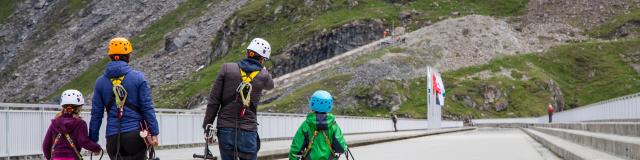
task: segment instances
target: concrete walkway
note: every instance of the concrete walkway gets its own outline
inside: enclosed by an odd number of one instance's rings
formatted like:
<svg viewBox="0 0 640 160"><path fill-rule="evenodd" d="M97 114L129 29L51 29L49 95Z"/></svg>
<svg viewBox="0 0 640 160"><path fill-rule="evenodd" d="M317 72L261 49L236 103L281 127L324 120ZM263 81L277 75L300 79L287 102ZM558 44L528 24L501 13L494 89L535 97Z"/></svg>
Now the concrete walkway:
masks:
<svg viewBox="0 0 640 160"><path fill-rule="evenodd" d="M473 129L474 128L457 128L453 129L426 130L412 131L390 132L368 134L346 135L345 138L350 145L365 145L369 143L384 142L401 139L411 138L429 135ZM263 141L261 151L260 149L259 156L261 160L268 157L281 157L282 154L288 153L291 142L291 140L279 140L277 141ZM204 150L202 146L197 148L169 149L156 151L157 156L161 159L180 160L195 160L192 157L194 153L202 154ZM219 155L217 145L211 145L212 152L215 156ZM104 157L103 159L108 159L108 157ZM98 159L95 155L93 158ZM84 158L88 160L88 157Z"/></svg>
<svg viewBox="0 0 640 160"><path fill-rule="evenodd" d="M481 128L471 131L438 135L390 142L352 148L355 159L360 159L373 160L377 159L384 160L391 159L414 160L430 159L447 160L457 160L461 159L470 160L552 160L560 159L543 146L518 129L512 128Z"/></svg>

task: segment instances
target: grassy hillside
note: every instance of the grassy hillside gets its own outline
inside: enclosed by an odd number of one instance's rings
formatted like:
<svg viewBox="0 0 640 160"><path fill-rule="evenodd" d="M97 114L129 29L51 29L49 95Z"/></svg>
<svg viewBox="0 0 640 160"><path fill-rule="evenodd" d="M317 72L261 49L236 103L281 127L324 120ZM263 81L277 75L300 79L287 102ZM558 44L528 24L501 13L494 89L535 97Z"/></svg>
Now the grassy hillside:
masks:
<svg viewBox="0 0 640 160"><path fill-rule="evenodd" d="M163 36L167 33L182 26L191 20L200 16L203 14L208 4L212 3L212 1L190 0L183 3L176 9L168 13L158 20L151 24L139 34L130 38L130 40L134 46L134 51L132 55L133 60L149 54L163 47L163 43L164 41ZM104 72L106 65L110 60L106 56L107 51L105 49L105 58L100 60L95 64L91 66L80 75L50 95L49 98L55 97L57 95L61 94L64 90L72 88L77 89L84 93L92 93L95 80ZM108 42L104 42L106 45Z"/></svg>
<svg viewBox="0 0 640 160"><path fill-rule="evenodd" d="M627 13L623 13L616 16L606 23L590 30L586 33L589 35L593 37L602 38L611 38L612 34L616 31L616 29L630 22L640 22L640 8L636 8ZM636 30L635 32L640 32L640 30Z"/></svg>
<svg viewBox="0 0 640 160"><path fill-rule="evenodd" d="M8 0L10 1L5 1L4 0L3 5L0 6L0 25L4 24L7 18L14 12L16 7L18 3L22 2L22 0Z"/></svg>
<svg viewBox="0 0 640 160"><path fill-rule="evenodd" d="M610 42L585 42L564 45L552 48L548 51L540 54L530 54L502 57L483 65L465 68L443 74L447 89L446 106L442 109L448 117L510 117L539 116L545 114L544 106L549 102L550 93L547 83L551 80L557 82L564 96L566 104L565 109L589 104L629 94L640 92L640 75L621 59L621 54L635 54L640 48L640 39ZM412 80L398 81L382 80L374 86L361 86L344 93L339 91L334 94L341 95L346 94L351 97L340 96L336 97L337 101L364 95L376 92L386 98L395 93L399 93L407 98L397 113L404 116L424 118L426 114L425 78L417 78ZM276 111L296 111L297 103L305 103L304 97L310 95L315 89L334 88L345 85L349 77L342 75L323 80L301 88L289 96L277 100L265 106ZM456 100L456 96L468 96L479 105L483 105L483 93L482 88L487 85L492 85L508 94L504 97L496 101L501 102L508 102L508 109L498 112L492 109L482 111L468 107L462 100ZM335 111L339 114L373 116L386 116L390 108L371 108L361 103L355 106L338 106L342 108ZM481 72L490 76L483 78L477 75ZM336 82L335 78L344 79ZM402 84L408 82L408 86Z"/></svg>
<svg viewBox="0 0 640 160"><path fill-rule="evenodd" d="M221 57L214 57L210 65L187 78L173 83L162 85L153 92L157 106L167 108L182 108L188 106L199 97L206 95L210 88L220 65L225 62L233 62L242 58L242 51L247 45L246 41L254 37L263 37L271 43L274 55L281 53L286 46L292 45L316 33L338 27L356 20L363 20L378 19L383 20L384 24L390 27L394 24L399 27L402 23L397 16L402 12L414 12L411 23L405 24L409 30L414 30L424 25L429 21L434 22L439 21L440 17L444 18L457 11L460 15L477 14L497 16L509 16L521 14L528 0L502 0L498 1L492 0L463 0L459 1L441 0L422 0L401 5L392 4L382 0L359 0L357 6L349 8L346 0L333 0L330 8L324 9L320 6L304 6L303 1L293 0L255 0L242 8L230 19L226 21L227 26L241 26L236 33L227 39L228 43L232 44L229 52ZM222 32L213 41L214 45L220 40ZM278 6L283 6L279 14L275 12ZM324 3L320 0L315 3Z"/></svg>

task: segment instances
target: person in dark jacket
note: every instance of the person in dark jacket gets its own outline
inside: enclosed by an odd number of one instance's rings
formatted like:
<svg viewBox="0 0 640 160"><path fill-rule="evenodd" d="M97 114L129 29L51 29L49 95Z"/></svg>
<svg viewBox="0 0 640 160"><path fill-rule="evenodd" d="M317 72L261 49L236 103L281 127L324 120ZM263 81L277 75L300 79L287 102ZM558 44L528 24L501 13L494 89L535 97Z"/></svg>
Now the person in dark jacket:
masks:
<svg viewBox="0 0 640 160"><path fill-rule="evenodd" d="M550 104L548 104L547 111L548 113L549 123L552 123L552 119L554 112L554 107Z"/></svg>
<svg viewBox="0 0 640 160"><path fill-rule="evenodd" d="M397 116L395 113L392 113L391 115L392 123L393 121L394 132L397 132L398 131L397 126L398 117Z"/></svg>
<svg viewBox="0 0 640 160"><path fill-rule="evenodd" d="M92 106L90 126L90 136L93 141L97 142L101 125L105 109L107 113L107 124L106 128L107 150L111 159L116 159L116 155L120 159L144 159L147 149L147 145L140 136L141 126L141 122L147 122L149 129L149 133L152 137L152 145L157 145L158 142L157 137L159 130L151 95L151 92L143 73L132 69L128 65L130 54L133 50L130 42L124 38L115 38L110 41L109 48L109 56L112 61L108 63L104 74L96 79L92 102ZM116 104L113 89L112 80L116 80L122 77L121 84L127 92L127 98L123 107L122 119L119 121L119 110Z"/></svg>
<svg viewBox="0 0 640 160"><path fill-rule="evenodd" d="M61 160L74 160L80 156L78 153L84 148L95 153L101 153L101 147L96 143L90 140L87 134L87 124L79 115L82 105L84 105L84 99L80 91L74 90L67 90L62 93L61 100L61 105L63 108L61 112L57 113L55 119L53 119L45 135L42 147L43 152L46 159Z"/></svg>
<svg viewBox="0 0 640 160"><path fill-rule="evenodd" d="M236 158L243 159L250 159L255 160L260 147L259 137L257 131L257 107L263 90L274 89L274 83L271 75L263 66L264 61L268 59L270 55L270 44L265 40L260 38L256 38L251 41L246 51L246 58L237 63L229 63L223 64L215 81L209 97L203 124L203 128L208 132L207 125L212 124L217 116L217 133L221 158L223 160L231 160Z"/></svg>

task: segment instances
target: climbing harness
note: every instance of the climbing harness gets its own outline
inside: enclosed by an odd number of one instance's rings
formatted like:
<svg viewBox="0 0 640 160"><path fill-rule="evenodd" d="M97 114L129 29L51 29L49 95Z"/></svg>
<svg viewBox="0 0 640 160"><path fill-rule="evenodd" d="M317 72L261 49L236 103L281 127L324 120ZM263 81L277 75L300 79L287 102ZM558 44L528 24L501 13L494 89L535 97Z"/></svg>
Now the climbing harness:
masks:
<svg viewBox="0 0 640 160"><path fill-rule="evenodd" d="M205 142L205 147L203 155L193 154L193 158L197 158L205 160L217 160L217 158L213 156L210 149L209 148L209 143L207 142L214 141L215 143L216 139L215 136L216 132L215 128L213 124L207 124L207 126L205 128L207 131L204 136Z"/></svg>
<svg viewBox="0 0 640 160"><path fill-rule="evenodd" d="M303 154L301 159L305 159L308 155L312 148L313 143L319 132L317 130L315 131L314 131L313 135L310 140L310 141L307 146ZM331 152L331 156L332 156L337 159L339 157L335 155L335 150L334 152L333 146L327 135L325 130L322 130L321 134L322 133L325 140L330 147L329 147Z"/></svg>
<svg viewBox="0 0 640 160"><path fill-rule="evenodd" d="M122 86L122 82L124 79L124 75L117 78L112 78L111 80L113 87L113 94L114 92L116 106L117 106L119 111L118 114L118 119L121 120L123 115L124 108L127 96L127 92L125 88Z"/></svg>
<svg viewBox="0 0 640 160"><path fill-rule="evenodd" d="M67 132L66 134L65 132L64 136L69 143L71 147L74 151L76 155L79 160L83 160L82 156L81 155L78 151L77 148L73 142L73 141ZM51 156L53 160L55 146L57 145L59 141L63 134L59 132L54 140L53 146L52 144L51 155Z"/></svg>
<svg viewBox="0 0 640 160"><path fill-rule="evenodd" d="M336 154L335 149L334 151L333 145L325 129L321 129L321 132L324 138L330 149L331 154L332 158L337 159L335 160L339 159L342 154ZM297 158L299 159L306 159L311 150L316 137L319 133L317 129L316 131L313 132L313 135L310 140L304 151L303 155ZM353 160L353 156L351 153L351 152L348 147L345 153L345 156L347 160L350 160L349 156L351 156L351 160Z"/></svg>
<svg viewBox="0 0 640 160"><path fill-rule="evenodd" d="M122 84L124 80L125 76L123 75L117 78L111 78L113 88L112 89L114 94L113 99L110 103L114 101L118 110L118 132L117 139L116 160L120 158L121 138L121 134L122 122L124 111L124 107L128 107L133 110L137 112L138 114L142 114L139 108L135 108L128 105L132 105L127 103L126 102L128 93ZM154 146L152 143L153 140L149 132L149 127L147 122L144 120L140 122L140 136L143 140L148 149L147 159L152 160L157 160L160 158L155 157L155 151ZM112 104L108 104L109 108ZM108 112L111 109L107 109Z"/></svg>
<svg viewBox="0 0 640 160"><path fill-rule="evenodd" d="M260 71L254 71L247 75L248 74L241 69L240 68L240 72L242 80L241 84L238 86L237 90L238 94L243 106L242 107L240 113L240 118L244 117L244 116L246 109L250 107L250 102L251 94L253 87L251 84L252 80L258 75Z"/></svg>
<svg viewBox="0 0 640 160"><path fill-rule="evenodd" d="M234 143L235 141L234 148L234 159L239 159L239 154L237 145L238 143L238 124L239 119L244 117L247 108L248 109L251 105L250 97L253 87L251 83L256 76L260 73L260 70L256 71L254 71L248 74L241 69L240 68L240 73L242 81L238 87L236 91L238 94L236 97L237 100L239 98L242 104L238 117L235 118L235 132Z"/></svg>
<svg viewBox="0 0 640 160"><path fill-rule="evenodd" d="M123 113L126 100L128 94L126 90L122 85L122 81L124 80L124 75L121 76L117 78L112 78L111 80L113 88L112 89L114 94L114 98L118 111L117 116L118 114L118 127L117 144L117 148L115 156L116 158L114 159L118 160L120 156L120 149L121 133Z"/></svg>

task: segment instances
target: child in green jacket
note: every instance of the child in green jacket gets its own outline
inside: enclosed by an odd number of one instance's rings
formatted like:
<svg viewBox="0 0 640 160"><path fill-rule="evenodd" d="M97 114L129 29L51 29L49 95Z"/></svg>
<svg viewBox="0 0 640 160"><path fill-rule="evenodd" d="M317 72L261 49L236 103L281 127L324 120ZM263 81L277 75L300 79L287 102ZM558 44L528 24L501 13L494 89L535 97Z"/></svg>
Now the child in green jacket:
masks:
<svg viewBox="0 0 640 160"><path fill-rule="evenodd" d="M327 91L319 90L312 95L309 104L314 113L308 113L308 114L306 119L297 131L293 139L289 156L289 160L305 160L309 159L314 160L330 160L337 159L338 155L345 153L347 149L347 145L340 128L335 121L335 116L329 112L331 112L333 101L332 96Z"/></svg>

